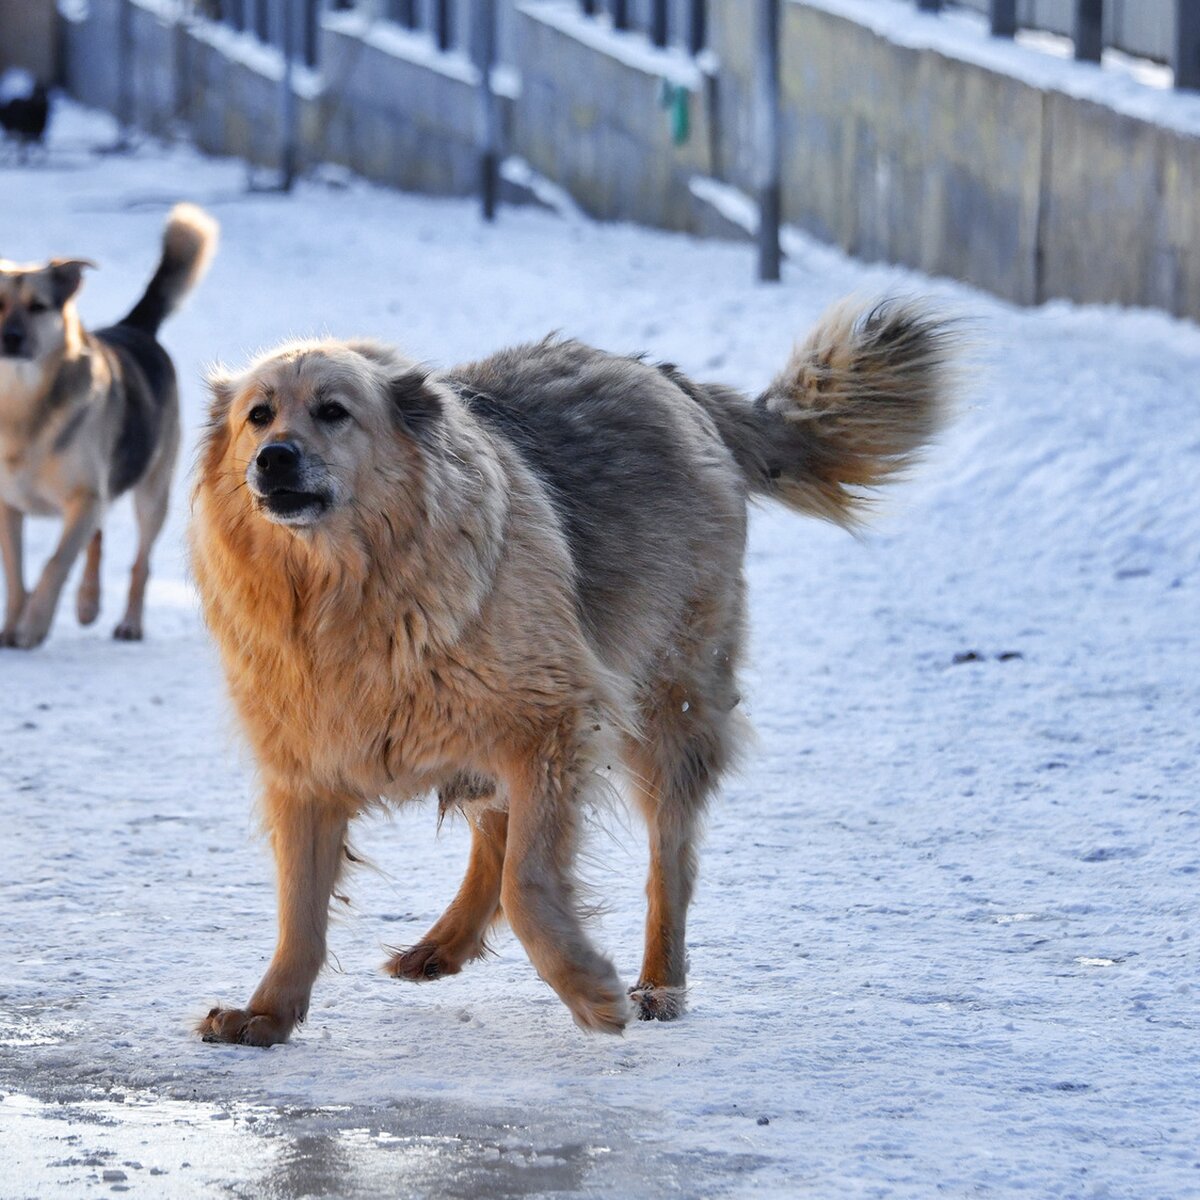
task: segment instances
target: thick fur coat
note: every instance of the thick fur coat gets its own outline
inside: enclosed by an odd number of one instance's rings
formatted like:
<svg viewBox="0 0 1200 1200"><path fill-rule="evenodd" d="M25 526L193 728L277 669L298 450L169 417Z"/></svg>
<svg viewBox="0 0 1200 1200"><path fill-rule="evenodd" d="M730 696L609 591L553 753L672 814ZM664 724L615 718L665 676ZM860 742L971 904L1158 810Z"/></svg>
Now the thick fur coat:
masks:
<svg viewBox="0 0 1200 1200"><path fill-rule="evenodd" d="M851 525L868 490L906 466L937 429L946 398L947 326L908 302L843 306L827 315L766 392L753 403L730 388L693 382L677 370L551 338L447 371L430 371L373 342L294 342L214 381L211 421L199 458L192 529L194 572L239 715L263 772L265 813L278 867L280 937L270 968L245 1008L214 1008L200 1026L206 1040L268 1044L285 1039L304 1016L325 952L328 905L346 858L347 824L370 804L404 802L433 790L472 819L473 841L467 872L456 899L420 942L388 962L392 975L418 980L454 973L482 953L489 927L506 917L538 970L584 1028L618 1032L631 1015L668 1020L683 1011L686 978L685 921L696 875L699 820L741 740L736 673L745 637L744 557L748 499L769 496L802 511ZM640 977L629 991L586 937L573 870L581 813L603 765L620 760L649 829L651 853L645 952Z"/></svg>

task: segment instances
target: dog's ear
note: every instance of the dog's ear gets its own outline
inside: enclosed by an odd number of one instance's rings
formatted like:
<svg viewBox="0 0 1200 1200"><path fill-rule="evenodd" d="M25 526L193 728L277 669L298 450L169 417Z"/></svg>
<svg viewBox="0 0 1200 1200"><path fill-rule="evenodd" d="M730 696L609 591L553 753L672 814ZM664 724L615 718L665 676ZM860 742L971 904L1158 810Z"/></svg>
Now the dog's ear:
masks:
<svg viewBox="0 0 1200 1200"><path fill-rule="evenodd" d="M428 371L415 364L404 364L400 369L390 372L387 381L388 393L393 412L415 437L425 435L437 424L443 413L442 401L435 387L430 384Z"/></svg>
<svg viewBox="0 0 1200 1200"><path fill-rule="evenodd" d="M215 366L206 371L205 382L210 394L209 417L215 423L223 422L228 414L236 391L234 379L225 369L219 366Z"/></svg>
<svg viewBox="0 0 1200 1200"><path fill-rule="evenodd" d="M67 259L57 258L50 261L50 274L52 290L55 304L61 308L79 289L82 283L84 269L96 269L96 264L88 259Z"/></svg>

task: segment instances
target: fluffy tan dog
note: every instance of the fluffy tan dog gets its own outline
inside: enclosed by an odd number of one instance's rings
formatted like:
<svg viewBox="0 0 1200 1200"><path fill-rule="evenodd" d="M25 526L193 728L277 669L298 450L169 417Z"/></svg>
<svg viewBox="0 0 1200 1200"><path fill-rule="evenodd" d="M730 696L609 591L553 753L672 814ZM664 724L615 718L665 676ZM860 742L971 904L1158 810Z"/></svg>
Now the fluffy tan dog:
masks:
<svg viewBox="0 0 1200 1200"><path fill-rule="evenodd" d="M618 1032L631 1015L669 1020L683 1010L686 919L695 877L698 819L739 743L735 671L743 646L746 501L756 494L849 525L866 489L904 467L935 430L944 403L947 328L910 303L843 306L828 315L757 402L725 387L693 383L676 370L552 339L445 372L432 372L375 343L294 342L212 382L213 406L194 493L193 558L203 605L265 783L264 808L278 867L279 938L272 964L245 1008L214 1008L200 1026L205 1039L266 1045L284 1040L304 1017L325 954L328 905L345 860L348 822L373 803L400 803L434 790L472 819L471 859L457 897L420 943L389 961L391 974L417 980L455 973L482 953L488 928L504 915L540 973L584 1028ZM642 974L630 992L585 936L572 869L582 811L615 748L650 829L649 909Z"/></svg>

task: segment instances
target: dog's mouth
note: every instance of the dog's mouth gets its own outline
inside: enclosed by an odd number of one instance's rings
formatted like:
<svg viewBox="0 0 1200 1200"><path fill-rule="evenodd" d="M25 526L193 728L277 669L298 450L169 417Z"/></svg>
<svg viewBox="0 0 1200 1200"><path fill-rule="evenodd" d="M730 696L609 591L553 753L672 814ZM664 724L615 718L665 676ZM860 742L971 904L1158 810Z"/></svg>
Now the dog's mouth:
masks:
<svg viewBox="0 0 1200 1200"><path fill-rule="evenodd" d="M259 505L268 518L284 524L309 524L319 518L329 505L329 498L322 493L285 489L277 489L259 498Z"/></svg>

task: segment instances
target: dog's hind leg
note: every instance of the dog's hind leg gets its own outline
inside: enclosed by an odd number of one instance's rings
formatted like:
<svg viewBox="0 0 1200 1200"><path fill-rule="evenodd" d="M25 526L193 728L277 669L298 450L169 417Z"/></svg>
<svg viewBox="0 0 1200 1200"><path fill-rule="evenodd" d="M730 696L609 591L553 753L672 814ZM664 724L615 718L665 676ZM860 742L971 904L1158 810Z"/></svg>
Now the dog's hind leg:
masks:
<svg viewBox="0 0 1200 1200"><path fill-rule="evenodd" d="M2 557L6 583L6 600L3 626L0 630L0 645L10 646L15 644L16 626L27 598L23 572L23 515L21 511L5 503L0 502L0 557Z"/></svg>
<svg viewBox="0 0 1200 1200"><path fill-rule="evenodd" d="M417 945L394 954L384 969L394 977L422 981L458 973L466 963L483 956L486 951L485 938L488 929L501 915L500 898L508 822L507 813L497 809L487 809L472 824L472 843L467 871L455 899Z"/></svg>
<svg viewBox="0 0 1200 1200"><path fill-rule="evenodd" d="M175 456L175 445L164 447L165 452L133 490L133 502L139 534L138 551L132 568L126 612L114 630L114 639L130 641L141 640L143 632L144 598L150 572L150 556L152 548L165 522L168 507L170 482Z"/></svg>
<svg viewBox="0 0 1200 1200"><path fill-rule="evenodd" d="M630 1016L630 1006L613 964L590 945L582 925L573 874L581 792L593 765L570 722L525 754L511 759L500 772L509 794L508 835L501 890L502 909L540 976L553 987L583 1029L620 1034Z"/></svg>
<svg viewBox="0 0 1200 1200"><path fill-rule="evenodd" d="M705 806L735 752L740 720L732 711L737 701L732 675L733 653L719 649L689 683L664 684L652 690L643 703L644 741L626 743L624 755L639 807L648 825L650 850L644 958L637 984L629 991L641 1020L671 1020L684 1012L687 967L686 924L698 869L697 845Z"/></svg>
<svg viewBox="0 0 1200 1200"><path fill-rule="evenodd" d="M266 973L245 1009L214 1007L197 1028L205 1041L266 1046L287 1040L294 1026L306 1018L313 984L325 960L329 905L345 856L347 816L344 806L315 799L293 797L280 790L269 789L264 802L276 862L279 930L277 948Z"/></svg>
<svg viewBox="0 0 1200 1200"><path fill-rule="evenodd" d="M34 590L29 596L16 626L11 644L21 648L31 648L41 643L49 631L62 589L74 563L98 525L102 507L98 496L84 492L73 497L64 508L64 528L57 547L46 564Z"/></svg>
<svg viewBox="0 0 1200 1200"><path fill-rule="evenodd" d="M100 573L102 541L102 532L97 528L88 543L83 576L77 593L76 602L77 617L81 625L89 625L95 621L99 613L101 588Z"/></svg>

